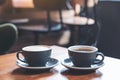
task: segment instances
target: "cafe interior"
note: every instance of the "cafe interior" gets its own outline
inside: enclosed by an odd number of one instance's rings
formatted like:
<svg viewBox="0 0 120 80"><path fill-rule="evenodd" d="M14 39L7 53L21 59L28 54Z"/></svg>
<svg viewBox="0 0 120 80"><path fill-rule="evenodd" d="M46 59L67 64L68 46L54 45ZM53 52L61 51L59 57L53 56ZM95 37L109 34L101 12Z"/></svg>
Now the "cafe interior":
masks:
<svg viewBox="0 0 120 80"><path fill-rule="evenodd" d="M120 70L120 36L119 38L120 30L120 0L0 0L0 80L58 80L120 80L120 74L119 76Z"/></svg>
<svg viewBox="0 0 120 80"><path fill-rule="evenodd" d="M89 45L96 46L99 50L100 51L104 53L104 55L116 58L120 58L120 36L119 38L120 30L120 12L119 7L120 9L120 4L119 0L63 0L63 2L59 2L59 0L0 0L0 54L3 55L9 53L15 52L22 48L22 47L30 45L56 45L64 47L68 47L74 45Z"/></svg>

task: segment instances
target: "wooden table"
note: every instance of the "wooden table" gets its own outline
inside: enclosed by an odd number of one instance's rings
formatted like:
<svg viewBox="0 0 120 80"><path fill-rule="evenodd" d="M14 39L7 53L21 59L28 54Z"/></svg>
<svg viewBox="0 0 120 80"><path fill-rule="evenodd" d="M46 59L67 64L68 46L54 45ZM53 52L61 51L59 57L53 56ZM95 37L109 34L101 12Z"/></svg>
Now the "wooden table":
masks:
<svg viewBox="0 0 120 80"><path fill-rule="evenodd" d="M1 55L0 58L0 80L120 80L120 75L119 77L120 71L120 59L117 59L109 57L105 57L104 63L106 64L102 67L96 70L95 72L87 74L72 74L72 73L68 71L68 69L64 67L60 64L59 64L55 67L53 68L49 71L42 72L38 73L32 73L34 72L29 73L25 70L21 68L16 65L16 53L10 53L12 54ZM67 49L62 47L56 46L52 46L52 50L53 49L51 57L58 59L60 61L66 58L67 56L68 58Z"/></svg>

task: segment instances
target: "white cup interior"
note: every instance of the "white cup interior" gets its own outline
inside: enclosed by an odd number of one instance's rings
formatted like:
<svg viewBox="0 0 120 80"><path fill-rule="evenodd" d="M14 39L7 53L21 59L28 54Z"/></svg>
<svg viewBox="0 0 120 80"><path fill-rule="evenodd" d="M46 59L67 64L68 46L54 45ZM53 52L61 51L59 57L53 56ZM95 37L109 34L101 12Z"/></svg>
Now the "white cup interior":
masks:
<svg viewBox="0 0 120 80"><path fill-rule="evenodd" d="M42 45L34 45L30 46L27 46L21 49L24 51L28 51L31 52L35 51L33 52L46 51L51 49L50 46Z"/></svg>

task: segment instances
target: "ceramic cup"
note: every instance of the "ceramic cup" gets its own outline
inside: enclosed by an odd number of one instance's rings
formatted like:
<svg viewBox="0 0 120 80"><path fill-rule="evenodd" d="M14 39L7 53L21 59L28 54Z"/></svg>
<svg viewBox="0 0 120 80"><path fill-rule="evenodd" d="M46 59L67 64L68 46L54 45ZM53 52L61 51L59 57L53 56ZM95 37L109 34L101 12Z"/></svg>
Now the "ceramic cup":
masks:
<svg viewBox="0 0 120 80"><path fill-rule="evenodd" d="M92 63L93 64L98 64L102 62L103 62L104 58L104 54L100 52L98 52L98 48L97 48L93 46L81 45L74 45L76 46L72 46L68 47L68 53L71 60L75 66L82 67L90 67ZM98 56L101 56L101 59L100 60L96 59Z"/></svg>
<svg viewBox="0 0 120 80"><path fill-rule="evenodd" d="M21 51L18 51L16 57L17 55L17 59L23 62L27 63L31 66L45 66L45 65L50 58L51 52L52 49L48 46L44 45L31 45L33 46L29 46L23 47ZM23 55L20 55L21 54Z"/></svg>

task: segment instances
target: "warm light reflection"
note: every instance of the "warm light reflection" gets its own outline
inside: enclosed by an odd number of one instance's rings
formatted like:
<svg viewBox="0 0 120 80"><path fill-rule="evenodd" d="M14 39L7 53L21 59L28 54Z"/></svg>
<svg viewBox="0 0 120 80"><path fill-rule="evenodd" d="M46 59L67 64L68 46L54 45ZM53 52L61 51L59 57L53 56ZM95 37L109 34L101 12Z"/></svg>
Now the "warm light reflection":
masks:
<svg viewBox="0 0 120 80"><path fill-rule="evenodd" d="M80 11L80 4L76 4L75 7L75 14L76 16L79 15Z"/></svg>
<svg viewBox="0 0 120 80"><path fill-rule="evenodd" d="M18 8L34 8L33 0L12 0L13 7Z"/></svg>
<svg viewBox="0 0 120 80"><path fill-rule="evenodd" d="M88 4L87 2L88 7L92 7L99 2L97 1L99 0L88 0Z"/></svg>

